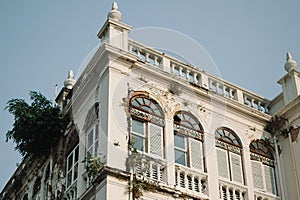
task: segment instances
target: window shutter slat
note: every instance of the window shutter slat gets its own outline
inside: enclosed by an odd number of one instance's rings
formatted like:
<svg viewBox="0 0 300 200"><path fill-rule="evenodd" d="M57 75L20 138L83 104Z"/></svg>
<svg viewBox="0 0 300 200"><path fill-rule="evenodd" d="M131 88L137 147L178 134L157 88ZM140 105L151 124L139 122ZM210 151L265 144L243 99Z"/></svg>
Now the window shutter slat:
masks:
<svg viewBox="0 0 300 200"><path fill-rule="evenodd" d="M255 188L264 189L263 182L262 168L261 163L253 161L251 161L252 172L253 176L253 180L254 186Z"/></svg>
<svg viewBox="0 0 300 200"><path fill-rule="evenodd" d="M224 177L222 178L227 178L227 179L229 178L228 171L227 153L226 151L219 149L217 149L217 154L218 166L218 170L219 176Z"/></svg>
<svg viewBox="0 0 300 200"><path fill-rule="evenodd" d="M265 180L266 186L266 190L271 193L276 194L275 183L274 169L272 167L264 165Z"/></svg>
<svg viewBox="0 0 300 200"><path fill-rule="evenodd" d="M149 149L150 153L163 157L162 156L162 127L158 126L154 124L149 123L149 134L150 150Z"/></svg>
<svg viewBox="0 0 300 200"><path fill-rule="evenodd" d="M232 176L232 180L236 182L243 183L242 169L241 160L241 156L238 155L233 153L230 153L231 161L231 168Z"/></svg>
<svg viewBox="0 0 300 200"><path fill-rule="evenodd" d="M191 163L191 167L201 170L203 169L203 159L202 146L202 142L194 139L190 138L190 149Z"/></svg>

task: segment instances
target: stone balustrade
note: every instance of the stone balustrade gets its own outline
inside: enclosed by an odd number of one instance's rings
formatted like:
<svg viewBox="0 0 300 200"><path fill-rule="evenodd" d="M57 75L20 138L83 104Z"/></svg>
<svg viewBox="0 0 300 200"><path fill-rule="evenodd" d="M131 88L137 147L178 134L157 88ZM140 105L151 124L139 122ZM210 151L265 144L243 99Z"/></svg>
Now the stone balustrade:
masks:
<svg viewBox="0 0 300 200"><path fill-rule="evenodd" d="M165 168L166 164L165 161L160 160L144 155L143 154L142 162L139 162L135 167L135 172L138 178L141 179L149 181L159 182L166 183L165 172Z"/></svg>
<svg viewBox="0 0 300 200"><path fill-rule="evenodd" d="M64 194L64 199L67 200L76 200L77 198L77 181L76 181L68 188L67 189Z"/></svg>
<svg viewBox="0 0 300 200"><path fill-rule="evenodd" d="M247 189L240 185L238 185L224 181L219 180L219 196L220 200L244 200L248 199L247 196Z"/></svg>
<svg viewBox="0 0 300 200"><path fill-rule="evenodd" d="M264 113L269 113L269 106L270 102L267 100L254 94L249 93L245 92L243 94L243 103L249 107L253 108Z"/></svg>
<svg viewBox="0 0 300 200"><path fill-rule="evenodd" d="M151 48L145 46L137 42L132 40L128 40L128 51L136 55L140 58L140 61L147 63L171 74L173 74L174 77L187 82L197 87L202 88L213 93L226 98L237 102L263 113L269 113L269 107L270 101L235 85L216 77L205 72L189 64L183 62L166 54Z"/></svg>
<svg viewBox="0 0 300 200"><path fill-rule="evenodd" d="M186 167L175 165L175 185L182 190L183 189L184 191L193 195L199 196L207 196L207 175L198 171L195 171L187 167Z"/></svg>
<svg viewBox="0 0 300 200"><path fill-rule="evenodd" d="M163 54L157 51L144 46L143 46L137 42L131 40L129 44L128 43L129 51L130 52L140 57L140 60L146 63L148 63L154 66L160 67L162 63L162 56Z"/></svg>
<svg viewBox="0 0 300 200"><path fill-rule="evenodd" d="M211 77L209 79L208 77L209 89L209 90L215 93L225 97L228 98L232 99L237 101L238 100L237 91L239 89L231 85L226 82L222 81L222 80Z"/></svg>
<svg viewBox="0 0 300 200"><path fill-rule="evenodd" d="M269 195L264 193L259 192L255 192L254 195L254 200L280 200L280 197L276 196L272 194Z"/></svg>

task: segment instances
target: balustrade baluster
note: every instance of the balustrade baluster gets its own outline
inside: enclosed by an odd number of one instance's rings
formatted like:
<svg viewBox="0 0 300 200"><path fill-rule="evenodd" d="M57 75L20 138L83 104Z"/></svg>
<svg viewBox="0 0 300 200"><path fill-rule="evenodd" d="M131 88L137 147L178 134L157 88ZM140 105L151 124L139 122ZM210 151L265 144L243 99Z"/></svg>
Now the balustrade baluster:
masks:
<svg viewBox="0 0 300 200"><path fill-rule="evenodd" d="M149 53L147 52L145 52L145 62L148 62L149 64Z"/></svg>
<svg viewBox="0 0 300 200"><path fill-rule="evenodd" d="M172 64L171 67L171 73L175 74L175 64Z"/></svg>
<svg viewBox="0 0 300 200"><path fill-rule="evenodd" d="M253 107L254 109L255 105L255 101L254 103L255 99L253 98L251 98L251 107Z"/></svg>
<svg viewBox="0 0 300 200"><path fill-rule="evenodd" d="M186 72L187 80L190 81L190 70L186 70Z"/></svg>
<svg viewBox="0 0 300 200"><path fill-rule="evenodd" d="M194 83L197 84L198 84L197 75L197 73L195 71L193 75L194 79Z"/></svg>
<svg viewBox="0 0 300 200"><path fill-rule="evenodd" d="M222 189L222 187L220 183L219 186L219 196L220 200L223 200Z"/></svg>
<svg viewBox="0 0 300 200"><path fill-rule="evenodd" d="M234 98L233 92L232 88L229 88L229 98Z"/></svg>
<svg viewBox="0 0 300 200"><path fill-rule="evenodd" d="M153 163L151 160L149 163L150 167L149 165L149 178L152 179L153 179Z"/></svg>
<svg viewBox="0 0 300 200"><path fill-rule="evenodd" d="M216 82L216 93L219 94L220 94L219 90L219 86L220 86L218 82Z"/></svg>
<svg viewBox="0 0 300 200"><path fill-rule="evenodd" d="M154 56L154 65L156 66L160 65L158 63L158 57L156 56Z"/></svg>
<svg viewBox="0 0 300 200"><path fill-rule="evenodd" d="M243 196L243 192L241 190L240 192L240 200L244 200Z"/></svg>
<svg viewBox="0 0 300 200"><path fill-rule="evenodd" d="M187 175L188 174L184 173L184 185L185 189L188 189L188 180Z"/></svg>
<svg viewBox="0 0 300 200"><path fill-rule="evenodd" d="M222 88L223 96L227 97L226 96L226 89L225 85L222 85ZM229 98L229 95L228 96Z"/></svg>
<svg viewBox="0 0 300 200"><path fill-rule="evenodd" d="M140 51L137 47L136 51L137 49L137 55L140 59L141 56Z"/></svg>
<svg viewBox="0 0 300 200"><path fill-rule="evenodd" d="M180 186L180 171L178 169L176 173L177 173L177 186Z"/></svg>
<svg viewBox="0 0 300 200"><path fill-rule="evenodd" d="M183 69L180 65L179 70L179 77L182 78L183 78L182 69L183 71Z"/></svg>
<svg viewBox="0 0 300 200"><path fill-rule="evenodd" d="M235 191L236 193L236 191L233 187L232 192L233 190L233 200L237 200L236 195Z"/></svg>
<svg viewBox="0 0 300 200"><path fill-rule="evenodd" d="M225 187L226 191L226 200L230 200L229 188L227 187Z"/></svg>
<svg viewBox="0 0 300 200"><path fill-rule="evenodd" d="M160 181L161 181L161 174L160 165L156 165L157 171L157 180Z"/></svg>

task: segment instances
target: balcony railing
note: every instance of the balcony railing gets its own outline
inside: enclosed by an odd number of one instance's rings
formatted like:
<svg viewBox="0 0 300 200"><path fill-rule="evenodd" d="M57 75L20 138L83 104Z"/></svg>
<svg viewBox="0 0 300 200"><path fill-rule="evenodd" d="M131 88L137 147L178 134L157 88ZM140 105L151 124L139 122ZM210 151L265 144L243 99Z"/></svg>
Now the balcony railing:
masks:
<svg viewBox="0 0 300 200"><path fill-rule="evenodd" d="M143 155L142 158L142 160L137 163L136 163L135 167L134 172L137 176L137 178L144 180L146 180L152 182L152 181L157 182L166 183L166 177L165 173L166 162L162 160L153 158L149 156Z"/></svg>
<svg viewBox="0 0 300 200"><path fill-rule="evenodd" d="M256 191L254 194L254 200L280 200L280 197L270 194L270 195L264 193L258 192Z"/></svg>
<svg viewBox="0 0 300 200"><path fill-rule="evenodd" d="M237 102L247 106L263 113L269 113L269 109L270 101L260 96L221 79L215 76L209 74L189 64L187 64L179 60L154 49L147 47L133 40L128 40L128 51L133 54L137 55L141 61L149 64L155 67L157 67L168 73L172 74L179 79L187 82L198 87L201 87L212 92L213 93L226 98Z"/></svg>
<svg viewBox="0 0 300 200"><path fill-rule="evenodd" d="M244 200L249 199L246 197L247 193L247 189L242 186L231 183L224 181L219 180L219 196L220 200Z"/></svg>
<svg viewBox="0 0 300 200"><path fill-rule="evenodd" d="M197 171L192 170L186 167L176 165L175 168L175 180L176 186L187 193L192 194L198 196L207 197L207 175L203 173L201 173Z"/></svg>
<svg viewBox="0 0 300 200"><path fill-rule="evenodd" d="M76 200L77 198L77 180L65 191L64 195L64 199L67 200Z"/></svg>

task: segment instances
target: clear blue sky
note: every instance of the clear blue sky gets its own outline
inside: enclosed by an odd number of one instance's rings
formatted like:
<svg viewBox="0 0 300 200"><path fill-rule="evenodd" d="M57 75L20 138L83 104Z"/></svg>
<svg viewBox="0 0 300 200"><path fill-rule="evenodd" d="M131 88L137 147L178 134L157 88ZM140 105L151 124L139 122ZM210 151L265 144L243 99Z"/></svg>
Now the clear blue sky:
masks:
<svg viewBox="0 0 300 200"><path fill-rule="evenodd" d="M158 0L146 1L135 0L125 1L119 0L118 4L123 16L122 21L130 25L134 28L149 27L160 27L172 29L188 35L202 45L208 52L216 64L223 78L238 85L271 99L280 92L280 86L275 82L285 74L283 67L286 52L290 50L295 60L300 60L300 1L296 0L292 1L267 0L239 1L234 0L220 1L195 0L185 1ZM100 43L96 35L103 24L110 9L112 1L98 0L81 1L75 0L55 1L28 1L0 1L0 63L1 67L0 80L1 95L0 102L0 191L16 168L16 163L20 161L20 155L14 151L14 145L10 143L5 143L5 134L11 127L13 120L12 116L4 109L7 101L12 98L23 98L27 99L29 90L40 91L49 98L53 98L54 85L58 84L60 89L69 69L73 69L76 73L82 61L90 50Z"/></svg>

